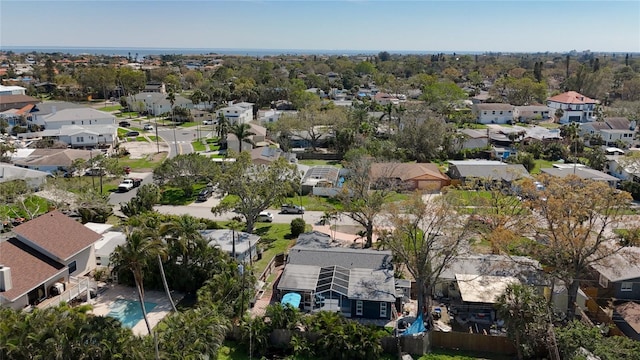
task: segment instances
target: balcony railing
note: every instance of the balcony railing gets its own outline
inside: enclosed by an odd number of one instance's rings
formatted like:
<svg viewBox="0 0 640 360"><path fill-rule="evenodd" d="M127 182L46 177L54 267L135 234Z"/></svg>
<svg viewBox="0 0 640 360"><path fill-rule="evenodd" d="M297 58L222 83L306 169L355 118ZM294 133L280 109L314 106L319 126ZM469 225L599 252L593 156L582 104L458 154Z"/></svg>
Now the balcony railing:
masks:
<svg viewBox="0 0 640 360"><path fill-rule="evenodd" d="M66 290L59 295L48 298L37 305L38 308L43 309L54 307L63 302L69 302L77 298L81 295L88 296L91 289L97 289L97 285L95 281L87 277L70 277L68 283L66 283Z"/></svg>

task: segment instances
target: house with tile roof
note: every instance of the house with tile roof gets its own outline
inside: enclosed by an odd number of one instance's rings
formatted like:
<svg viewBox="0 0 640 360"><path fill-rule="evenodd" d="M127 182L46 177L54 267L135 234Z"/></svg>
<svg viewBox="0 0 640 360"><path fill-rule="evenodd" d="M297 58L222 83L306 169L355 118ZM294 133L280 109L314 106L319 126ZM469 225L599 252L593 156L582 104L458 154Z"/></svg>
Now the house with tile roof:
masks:
<svg viewBox="0 0 640 360"><path fill-rule="evenodd" d="M0 241L0 304L17 309L21 309L29 305L35 305L50 296L56 295L59 290L55 285L69 283L71 277L83 275L96 268L96 263L94 245L102 236L63 214L55 210L23 223L14 228L15 237Z"/></svg>
<svg viewBox="0 0 640 360"><path fill-rule="evenodd" d="M374 186L378 188L382 187L393 186L405 190L413 190L440 191L442 187L450 185L450 178L441 172L437 164L431 163L371 163L370 175L373 180Z"/></svg>
<svg viewBox="0 0 640 360"><path fill-rule="evenodd" d="M6 95L0 96L0 112L2 112L11 109L18 109L22 108L27 105L35 105L41 101L30 96L19 94L15 95L11 95Z"/></svg>
<svg viewBox="0 0 640 360"><path fill-rule="evenodd" d="M515 108L513 105L501 103L481 103L472 105L472 113L475 118L477 123L486 124L511 124L515 119Z"/></svg>
<svg viewBox="0 0 640 360"><path fill-rule="evenodd" d="M558 108L562 110L563 114L557 121L562 124L572 122L587 122L596 120L594 112L595 110L596 100L587 97L575 91L570 91L551 97L547 99L547 106L554 109L554 115Z"/></svg>
<svg viewBox="0 0 640 360"><path fill-rule="evenodd" d="M402 297L403 291L397 289L392 264L392 255L390 251L379 251L367 249L354 249L342 247L332 247L324 248L313 245L307 246L301 243L291 248L287 257L287 262L277 286L277 295L280 299L288 293L296 293L302 296L301 307L307 311L326 311L339 312L349 318L378 322L383 325L391 319L392 307Z"/></svg>
<svg viewBox="0 0 640 360"><path fill-rule="evenodd" d="M580 124L580 135L583 136L587 134L592 135L600 135L600 136L607 146L613 146L618 140L629 146L633 143L636 132L636 122L623 117L613 117L611 118L605 118L604 121L593 121Z"/></svg>
<svg viewBox="0 0 640 360"><path fill-rule="evenodd" d="M93 157L103 154L102 151L94 150L66 149L35 149L25 157L14 160L14 165L25 168L43 171L51 174L60 171L67 171L75 159L89 160Z"/></svg>

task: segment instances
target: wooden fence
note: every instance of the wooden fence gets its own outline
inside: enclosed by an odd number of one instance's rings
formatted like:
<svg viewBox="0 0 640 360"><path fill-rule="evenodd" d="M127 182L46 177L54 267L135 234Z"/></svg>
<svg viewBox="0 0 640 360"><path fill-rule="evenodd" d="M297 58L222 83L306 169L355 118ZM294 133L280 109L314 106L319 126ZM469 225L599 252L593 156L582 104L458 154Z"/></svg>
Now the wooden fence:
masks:
<svg viewBox="0 0 640 360"><path fill-rule="evenodd" d="M468 351L492 353L497 354L512 355L516 353L516 349L511 340L504 336L490 336L481 334L457 332L444 332L434 331L432 334L431 346L438 348L451 349L456 349Z"/></svg>
<svg viewBox="0 0 640 360"><path fill-rule="evenodd" d="M344 159L342 154L332 153L325 153L303 152L296 152L296 158L300 160L340 160Z"/></svg>

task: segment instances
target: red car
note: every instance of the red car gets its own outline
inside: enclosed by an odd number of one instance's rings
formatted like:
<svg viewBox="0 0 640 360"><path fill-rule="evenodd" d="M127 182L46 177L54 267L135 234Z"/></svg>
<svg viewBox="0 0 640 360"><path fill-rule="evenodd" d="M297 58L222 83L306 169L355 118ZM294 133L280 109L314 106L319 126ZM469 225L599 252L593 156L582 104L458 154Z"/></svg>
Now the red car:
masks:
<svg viewBox="0 0 640 360"><path fill-rule="evenodd" d="M131 167L127 166L126 165L123 169L125 173L126 174L130 174L131 170Z"/></svg>

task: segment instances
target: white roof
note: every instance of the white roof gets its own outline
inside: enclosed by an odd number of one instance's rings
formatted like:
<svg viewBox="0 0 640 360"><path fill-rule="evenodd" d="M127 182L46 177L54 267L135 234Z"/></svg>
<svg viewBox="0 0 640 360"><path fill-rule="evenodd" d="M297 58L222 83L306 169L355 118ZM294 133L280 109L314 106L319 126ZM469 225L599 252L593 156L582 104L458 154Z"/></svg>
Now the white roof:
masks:
<svg viewBox="0 0 640 360"><path fill-rule="evenodd" d="M508 276L495 276L464 274L456 274L455 276L461 296L463 301L477 303L496 303L498 297L504 293L508 285L512 284L521 283L517 278Z"/></svg>
<svg viewBox="0 0 640 360"><path fill-rule="evenodd" d="M26 90L26 88L18 86L10 86L0 85L0 92L10 91L19 90Z"/></svg>
<svg viewBox="0 0 640 360"><path fill-rule="evenodd" d="M200 232L210 246L219 246L224 251L231 254L233 247L233 238L234 232L229 229L220 229L218 230L201 230ZM255 247L260 238L259 236L240 231L235 231L235 248L236 254L242 254L247 252L250 248Z"/></svg>
<svg viewBox="0 0 640 360"><path fill-rule="evenodd" d="M124 233L120 232L107 232L102 235L103 237L94 244L95 249L95 253L97 257L107 257L111 255L117 246L122 245L126 243L126 237Z"/></svg>
<svg viewBox="0 0 640 360"><path fill-rule="evenodd" d="M110 224L106 224L89 222L85 224L84 225L84 226L95 232L99 234L103 234L114 226Z"/></svg>
<svg viewBox="0 0 640 360"><path fill-rule="evenodd" d="M76 108L74 109L66 109L60 110L45 117L43 121L47 122L68 121L73 120L77 121L88 120L111 119L115 123L115 116L108 113L90 108Z"/></svg>

